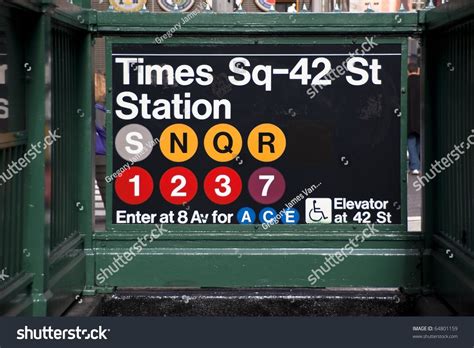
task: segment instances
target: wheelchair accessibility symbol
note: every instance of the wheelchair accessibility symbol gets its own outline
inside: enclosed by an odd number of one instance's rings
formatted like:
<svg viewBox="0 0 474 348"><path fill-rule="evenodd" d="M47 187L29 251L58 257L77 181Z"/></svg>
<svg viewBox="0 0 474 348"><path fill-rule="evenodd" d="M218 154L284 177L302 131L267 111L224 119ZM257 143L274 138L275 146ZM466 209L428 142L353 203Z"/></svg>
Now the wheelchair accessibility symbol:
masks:
<svg viewBox="0 0 474 348"><path fill-rule="evenodd" d="M332 223L332 200L329 198L309 198L305 200L305 223Z"/></svg>

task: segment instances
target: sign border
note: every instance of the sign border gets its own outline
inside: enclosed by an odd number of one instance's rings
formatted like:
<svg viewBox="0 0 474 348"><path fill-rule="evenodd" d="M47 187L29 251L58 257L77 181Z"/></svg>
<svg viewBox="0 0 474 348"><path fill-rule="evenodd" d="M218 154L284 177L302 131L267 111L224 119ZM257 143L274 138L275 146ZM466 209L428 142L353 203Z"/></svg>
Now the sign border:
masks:
<svg viewBox="0 0 474 348"><path fill-rule="evenodd" d="M277 240L281 238L295 240L302 240L302 238L318 239L324 236L325 238L333 236L339 239L344 235L348 236L359 233L366 228L366 224L325 224L275 225L265 231L260 224L247 225L239 224L217 225L213 224L168 224L167 229L173 231L172 236L167 236L166 239L205 239L212 235L213 239L224 240L229 238L243 240ZM407 121L407 81L408 39L404 37L378 37L377 42L381 44L401 44L401 84L400 99L402 115L400 119L400 162L401 224L377 224L376 228L381 232L406 234L408 226L407 219L407 165L406 161L407 141L406 137ZM277 37L259 37L257 41L255 38L241 36L216 38L211 36L204 36L197 39L191 35L169 38L165 45L174 46L205 44L217 45L242 44L309 44L361 44L366 40L366 36L359 36L339 38L332 37L308 36L296 38L290 35ZM105 36L106 52L107 113L106 123L107 129L107 149L113 149L112 128L112 44L156 44L153 37L130 38ZM106 209L106 231L116 233L122 231L141 233L154 229L155 225L129 225L112 223L112 182L106 185L107 204ZM113 152L107 151L107 175L111 175ZM419 238L419 233L412 233L415 240Z"/></svg>

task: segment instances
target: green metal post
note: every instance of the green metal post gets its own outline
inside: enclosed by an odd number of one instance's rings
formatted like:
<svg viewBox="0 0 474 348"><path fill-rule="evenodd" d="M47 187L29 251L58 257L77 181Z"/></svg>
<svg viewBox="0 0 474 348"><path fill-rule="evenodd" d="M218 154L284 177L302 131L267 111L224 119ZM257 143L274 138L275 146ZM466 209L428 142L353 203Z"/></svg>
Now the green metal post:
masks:
<svg viewBox="0 0 474 348"><path fill-rule="evenodd" d="M428 165L434 161L435 146L433 132L433 121L431 117L431 93L430 78L427 73L430 69L429 57L427 47L429 43L429 38L427 34L424 34L422 44L422 65L421 69L422 83L422 98L421 102L422 106L422 125L423 133L421 134L422 148L422 163L423 173L425 173ZM434 199L434 194L433 185L429 185L423 190L422 219L422 230L424 233L424 257L422 277L423 286L427 288L432 288L432 260L431 256L433 245L433 238L434 222L436 218Z"/></svg>
<svg viewBox="0 0 474 348"><path fill-rule="evenodd" d="M408 113L408 39L404 38L402 45L401 70L401 80L400 105L402 116L400 122L400 129L401 133L400 144L400 154L401 156L400 161L401 193L401 216L405 219L404 223L407 230L408 226L408 222L407 220L408 214L407 183L407 164L406 160L407 146L407 135Z"/></svg>
<svg viewBox="0 0 474 348"><path fill-rule="evenodd" d="M48 268L47 264L49 247L47 243L45 224L45 199L44 195L45 169L45 155L42 150L25 170L25 188L24 207L25 215L24 219L25 225L25 247L31 255L26 261L25 267L27 272L34 274L32 290L33 304L33 316L44 316L47 312L47 300L44 294L47 287ZM48 93L50 82L49 32L51 27L49 16L40 15L35 18L27 45L25 68L27 81L25 94L26 106L26 115L28 135L28 146L42 142L44 138L46 114L50 108L50 99Z"/></svg>
<svg viewBox="0 0 474 348"><path fill-rule="evenodd" d="M83 209L78 212L78 223L79 231L84 237L84 247L86 255L86 289L92 289L94 286L94 255L92 242L93 224L94 219L93 208L94 184L93 151L94 128L93 97L93 90L92 47L92 38L91 33L86 33L82 39L81 55L79 58L80 63L78 67L79 71L79 96L80 108L84 111L84 116L80 119L78 131L78 141L81 141L80 150L78 154L79 171L78 175L79 185L78 195L79 201Z"/></svg>

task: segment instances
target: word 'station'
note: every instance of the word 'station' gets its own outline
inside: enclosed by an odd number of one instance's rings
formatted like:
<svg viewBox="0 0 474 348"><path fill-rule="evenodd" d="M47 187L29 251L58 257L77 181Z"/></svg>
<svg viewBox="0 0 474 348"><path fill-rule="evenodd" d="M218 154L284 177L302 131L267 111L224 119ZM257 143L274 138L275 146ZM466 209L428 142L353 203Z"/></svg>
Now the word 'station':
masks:
<svg viewBox="0 0 474 348"><path fill-rule="evenodd" d="M380 44L368 56L349 55L355 45L222 45L216 54L215 47L206 45L160 46L145 44L112 44L112 128L114 148L111 154L113 179L112 224L263 224L265 229L276 224L365 224L369 223L400 224L400 192L400 119L393 116L393 110L400 107L400 45ZM326 75L343 62L348 69L344 79L332 80ZM309 99L306 92L309 86L326 85L319 98ZM348 158L347 163L341 163L340 157ZM368 176L372 170L378 176Z"/></svg>

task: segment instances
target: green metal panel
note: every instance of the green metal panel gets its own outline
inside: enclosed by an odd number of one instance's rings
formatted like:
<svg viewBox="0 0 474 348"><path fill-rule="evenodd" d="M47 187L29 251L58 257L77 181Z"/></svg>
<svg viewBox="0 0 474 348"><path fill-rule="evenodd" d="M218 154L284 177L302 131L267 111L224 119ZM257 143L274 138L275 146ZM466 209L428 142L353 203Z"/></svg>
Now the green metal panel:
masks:
<svg viewBox="0 0 474 348"><path fill-rule="evenodd" d="M215 248L211 244L206 248L179 247L170 249L164 248L151 249L139 255L128 265L118 271L113 259L117 254L127 251L127 246L111 249L107 243L105 249L96 248L98 253L96 271L98 275L111 275L101 286L138 287L232 287L236 288L249 287L310 287L308 277L325 262L325 257L334 254L340 248L322 248L318 245L311 248L307 244L296 248L280 247L276 248L264 245L260 248ZM420 287L420 258L418 249L395 249L391 247L387 249L360 249L324 276L314 286L319 287L382 287L415 289Z"/></svg>
<svg viewBox="0 0 474 348"><path fill-rule="evenodd" d="M142 287L309 287L308 277L312 271L325 263L325 257L336 252L346 244L349 237L331 240L307 241L292 241L284 240L262 243L243 241L215 241L211 240L182 242L158 240L154 242L129 263L112 274L117 268L114 258L127 251L136 241L136 237L122 233L115 237L98 235L95 249L97 253L96 273L109 276L100 286ZM416 235L409 240L393 240L389 238L378 238L364 242L364 247L357 250L347 259L336 267L317 283L316 287L336 287L340 286L355 287L393 287L418 288L420 284L420 257L421 239Z"/></svg>
<svg viewBox="0 0 474 348"><path fill-rule="evenodd" d="M276 13L201 13L195 16L179 30L178 34L191 32L219 34L232 33L260 34L277 33L296 34L299 39L302 35L318 33L327 35L336 33L341 34L379 33L383 35L403 35L421 32L421 28L418 23L418 13L401 12L399 13L302 13L298 14ZM114 35L122 35L126 33L145 33L160 34L167 31L182 20L186 15L181 13L143 13L127 14L115 12L91 12L87 12L88 24L100 33Z"/></svg>

